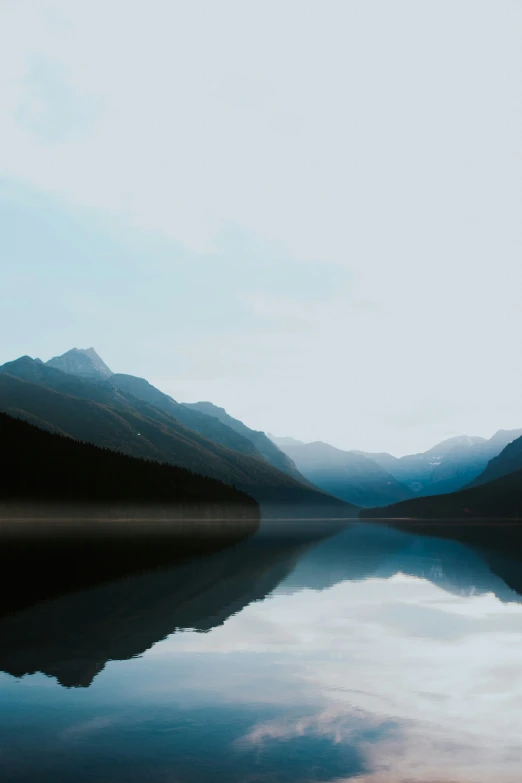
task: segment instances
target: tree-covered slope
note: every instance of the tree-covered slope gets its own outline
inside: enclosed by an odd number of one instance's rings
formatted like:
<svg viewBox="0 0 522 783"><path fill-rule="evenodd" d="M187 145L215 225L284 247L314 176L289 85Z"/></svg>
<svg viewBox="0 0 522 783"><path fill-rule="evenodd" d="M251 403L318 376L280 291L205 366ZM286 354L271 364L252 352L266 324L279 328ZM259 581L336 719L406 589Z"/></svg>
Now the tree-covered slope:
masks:
<svg viewBox="0 0 522 783"><path fill-rule="evenodd" d="M123 374L113 374L110 379L110 383L120 391L131 395L167 413L177 419L180 423L207 438L225 447L251 456L261 458L261 454L250 440L216 418L176 402L173 398L159 390L144 379L135 376Z"/></svg>
<svg viewBox="0 0 522 783"><path fill-rule="evenodd" d="M279 503L322 506L326 515L337 514L342 515L348 511L339 501L304 485L264 461L226 448L185 427L167 413L132 396L116 390L110 383L85 380L39 364L29 359L29 376L40 382L25 381L8 373L14 367L7 365L0 369L0 411L22 418L47 429L133 456L169 463L230 484L267 503ZM21 367L16 363L12 363L17 371L21 375ZM39 378L40 371L51 375Z"/></svg>
<svg viewBox="0 0 522 783"><path fill-rule="evenodd" d="M381 508L365 509L358 515L363 518L397 518L420 519L473 519L477 518L498 519L522 519L522 469L483 485L448 494L418 498Z"/></svg>
<svg viewBox="0 0 522 783"><path fill-rule="evenodd" d="M105 388L111 388L147 403L167 413L177 419L183 425L226 448L235 450L257 458L264 456L257 448L252 438L248 437L249 430L238 422L244 428L244 432L213 415L179 403L169 395L162 392L143 378L127 374L113 373L93 349L78 349L74 348L62 355L53 358L38 368L40 379L36 382L42 382L47 368L54 368L83 380L109 381ZM13 366L21 362L27 364L28 356L9 364L13 373ZM21 371L26 372L27 367L23 367Z"/></svg>
<svg viewBox="0 0 522 783"><path fill-rule="evenodd" d="M41 429L25 421L0 413L0 501L26 501L76 503L132 503L163 504L198 502L237 504L251 507L253 514L258 506L250 497L228 485L181 468L129 456Z"/></svg>

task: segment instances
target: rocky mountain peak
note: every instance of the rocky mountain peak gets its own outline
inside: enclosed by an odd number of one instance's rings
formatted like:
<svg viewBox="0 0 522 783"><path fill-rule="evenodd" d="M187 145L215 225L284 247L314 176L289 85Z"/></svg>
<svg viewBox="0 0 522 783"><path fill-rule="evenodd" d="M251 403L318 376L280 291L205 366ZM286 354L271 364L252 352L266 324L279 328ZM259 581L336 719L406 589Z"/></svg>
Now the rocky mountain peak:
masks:
<svg viewBox="0 0 522 783"><path fill-rule="evenodd" d="M54 357L45 363L49 366L67 373L81 377L99 380L105 380L114 374L92 347L85 349L81 349L73 348L60 356Z"/></svg>

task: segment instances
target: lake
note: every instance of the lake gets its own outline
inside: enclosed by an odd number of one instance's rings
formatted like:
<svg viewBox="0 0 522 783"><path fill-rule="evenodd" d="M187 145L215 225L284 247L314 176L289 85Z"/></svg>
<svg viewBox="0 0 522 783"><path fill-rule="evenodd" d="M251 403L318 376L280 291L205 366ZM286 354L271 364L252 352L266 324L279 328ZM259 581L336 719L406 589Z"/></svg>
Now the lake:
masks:
<svg viewBox="0 0 522 783"><path fill-rule="evenodd" d="M522 560L496 545L498 530L490 526L491 548L481 531L479 546L446 538L449 529L430 529L430 535L363 522L264 525L252 536L222 549L154 570L130 574L28 606L0 620L0 780L12 783L314 783L321 781L373 783L520 783L522 764Z"/></svg>

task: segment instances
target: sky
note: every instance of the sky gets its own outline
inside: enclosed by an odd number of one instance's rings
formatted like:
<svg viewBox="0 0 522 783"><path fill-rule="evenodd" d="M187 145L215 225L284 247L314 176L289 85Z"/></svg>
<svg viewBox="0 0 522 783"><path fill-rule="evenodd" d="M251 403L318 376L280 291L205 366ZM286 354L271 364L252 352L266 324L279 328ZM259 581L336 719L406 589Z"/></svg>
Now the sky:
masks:
<svg viewBox="0 0 522 783"><path fill-rule="evenodd" d="M45 360L72 347L94 347L113 370L143 376L179 401L210 400L254 428L307 441L322 440L341 447L403 454L425 450L442 439L463 433L490 437L497 429L522 427L520 347L522 271L521 4L515 0L350 0L219 0L148 0L0 0L0 363L28 354Z"/></svg>

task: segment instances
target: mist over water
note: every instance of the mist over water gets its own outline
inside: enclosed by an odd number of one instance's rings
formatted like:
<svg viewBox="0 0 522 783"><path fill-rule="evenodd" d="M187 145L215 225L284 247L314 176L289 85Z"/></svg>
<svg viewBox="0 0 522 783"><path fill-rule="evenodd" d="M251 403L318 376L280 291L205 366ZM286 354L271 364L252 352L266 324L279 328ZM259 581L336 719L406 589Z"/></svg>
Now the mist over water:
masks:
<svg viewBox="0 0 522 783"><path fill-rule="evenodd" d="M126 573L95 570L93 579L72 590L54 581L54 594L46 600L28 593L15 612L4 599L0 628L0 777L16 783L58 781L170 781L196 783L205 780L313 783L324 781L451 783L518 783L521 753L522 609L521 550L498 543L511 529L500 524L483 526L478 541L465 543L447 538L447 527L405 530L354 521L262 521L248 529L244 521L213 523L202 521L193 536L179 521L170 528L170 543L161 537L162 560L146 552L142 563L129 557Z"/></svg>

